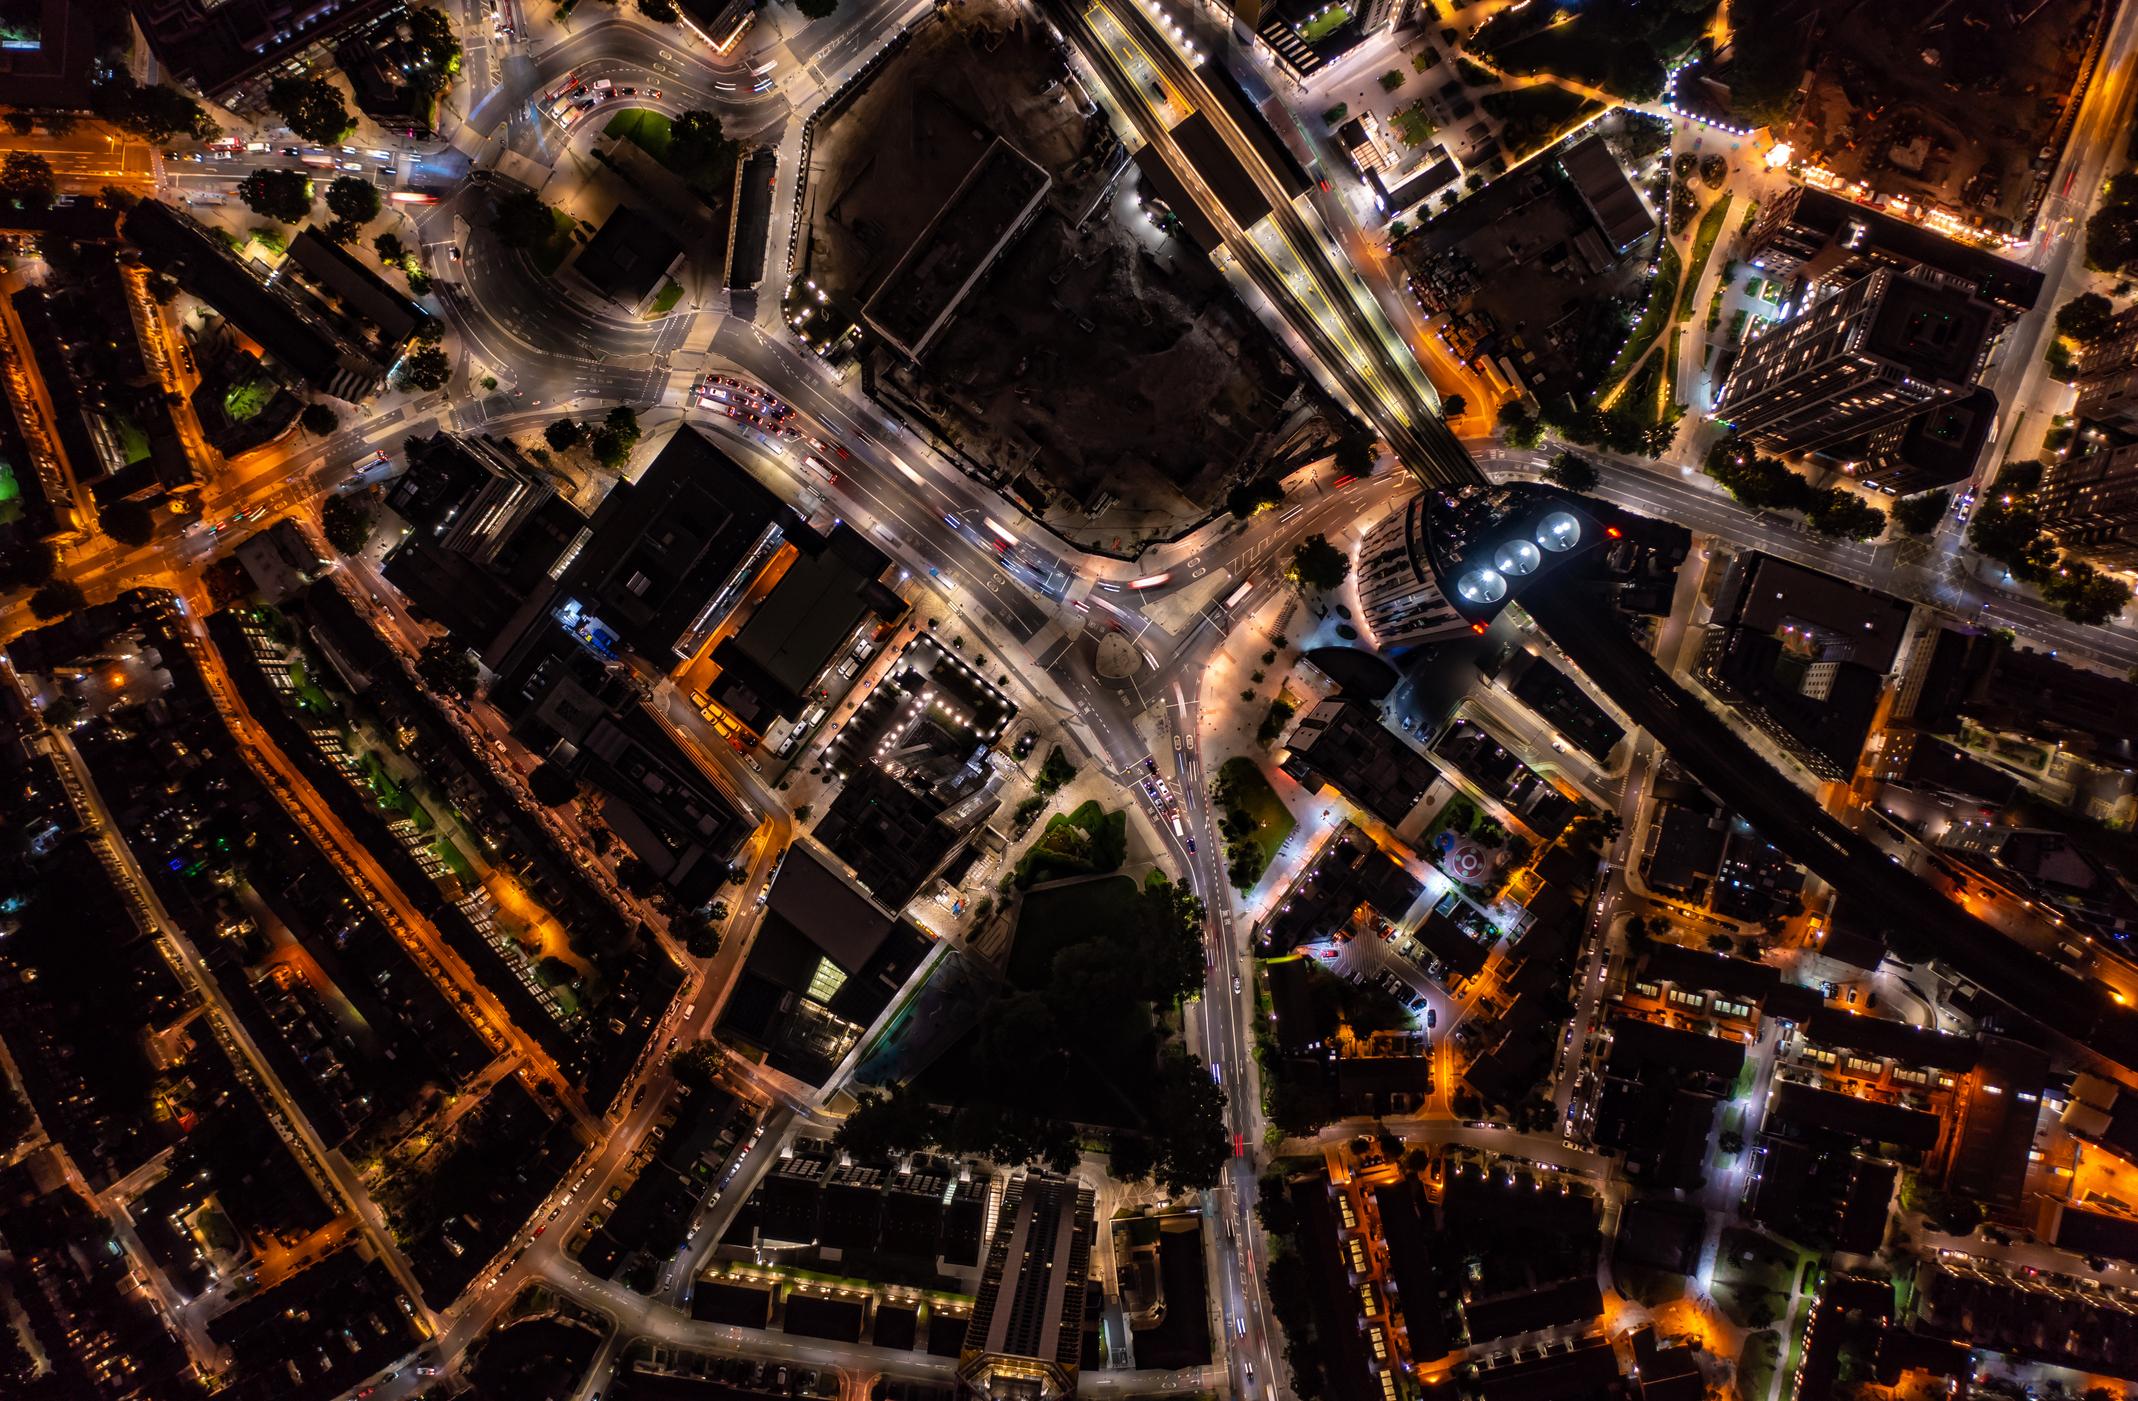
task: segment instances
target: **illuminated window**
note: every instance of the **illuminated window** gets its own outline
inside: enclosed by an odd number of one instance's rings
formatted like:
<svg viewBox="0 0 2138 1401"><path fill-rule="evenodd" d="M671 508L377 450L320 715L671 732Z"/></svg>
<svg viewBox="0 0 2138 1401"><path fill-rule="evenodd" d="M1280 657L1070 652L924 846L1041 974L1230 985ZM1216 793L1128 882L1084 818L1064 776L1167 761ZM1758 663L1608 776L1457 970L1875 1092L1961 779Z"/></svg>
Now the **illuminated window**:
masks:
<svg viewBox="0 0 2138 1401"><path fill-rule="evenodd" d="M827 1006L846 980L847 975L827 958L820 957L811 977L805 995L814 1001Z"/></svg>

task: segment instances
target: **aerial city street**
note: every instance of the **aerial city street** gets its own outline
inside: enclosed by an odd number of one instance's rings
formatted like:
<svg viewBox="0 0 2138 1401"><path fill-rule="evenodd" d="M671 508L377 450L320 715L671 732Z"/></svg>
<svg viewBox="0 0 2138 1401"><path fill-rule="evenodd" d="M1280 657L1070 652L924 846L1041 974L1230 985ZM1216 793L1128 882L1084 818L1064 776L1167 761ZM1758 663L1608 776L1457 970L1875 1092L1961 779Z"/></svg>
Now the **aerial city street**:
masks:
<svg viewBox="0 0 2138 1401"><path fill-rule="evenodd" d="M1062 1401L1075 1396L1251 1401L2131 1401L2138 1385L2138 0L5 0L0 48L0 1398L34 1401Z"/></svg>

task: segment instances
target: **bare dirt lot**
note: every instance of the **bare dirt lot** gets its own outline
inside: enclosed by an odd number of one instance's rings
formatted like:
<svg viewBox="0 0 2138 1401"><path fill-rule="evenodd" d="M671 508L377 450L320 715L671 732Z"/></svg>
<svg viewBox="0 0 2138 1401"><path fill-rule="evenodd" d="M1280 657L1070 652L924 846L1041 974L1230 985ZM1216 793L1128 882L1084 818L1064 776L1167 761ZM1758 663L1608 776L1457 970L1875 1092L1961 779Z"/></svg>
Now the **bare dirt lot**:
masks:
<svg viewBox="0 0 2138 1401"><path fill-rule="evenodd" d="M2102 0L2049 0L2012 5L2003 0L1890 0L1884 4L1824 5L1815 79L1807 102L1785 136L1803 157L1878 193L1942 207L1958 218L1994 233L2020 232L2030 219L2068 131L2066 114L2101 17Z"/></svg>
<svg viewBox="0 0 2138 1401"><path fill-rule="evenodd" d="M820 121L814 138L804 273L850 313L866 302L998 134L1046 170L1054 182L1043 210L973 291L916 369L885 348L866 352L879 393L1058 528L1098 545L1168 534L1204 516L1234 482L1319 423L1320 397L1202 255L1153 226L1134 198L1135 170L1108 186L1121 153L1106 125L1030 12L996 0L979 0L932 17L845 108Z"/></svg>

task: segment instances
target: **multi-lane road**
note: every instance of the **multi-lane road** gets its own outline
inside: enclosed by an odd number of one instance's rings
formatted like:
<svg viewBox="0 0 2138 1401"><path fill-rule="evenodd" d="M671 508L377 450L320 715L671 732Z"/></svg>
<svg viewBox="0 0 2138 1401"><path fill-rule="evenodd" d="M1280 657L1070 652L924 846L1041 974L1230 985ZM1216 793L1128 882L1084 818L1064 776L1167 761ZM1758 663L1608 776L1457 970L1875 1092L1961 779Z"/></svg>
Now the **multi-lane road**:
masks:
<svg viewBox="0 0 2138 1401"><path fill-rule="evenodd" d="M572 147L534 102L568 74L644 89L643 106L717 111L732 137L775 145L788 139L800 104L834 85L915 10L911 0L854 0L835 17L716 56L617 11L568 31L472 41L463 122L451 145L400 148L394 180L444 187L444 199L412 216L465 366L449 412L443 395L404 404L323 441L260 454L209 492L206 514L305 509L369 452L442 427L511 431L613 402L644 406L649 429L663 426L692 376L720 366L769 386L851 451L838 484L818 489L1022 673L1100 765L1122 774L1154 751L1177 788L1183 832L1145 796L1151 829L1209 910L1208 980L1190 1012L1192 1038L1228 1092L1227 1127L1246 1150L1229 1162L1211 1214L1225 1363L1207 1374L1105 1373L1087 1380L1101 1390L1224 1385L1246 1397L1277 1389L1284 1372L1262 1285L1267 1263L1253 1213L1261 1138L1245 913L1230 889L1205 792L1206 669L1231 630L1268 597L1284 554L1307 533L1338 536L1382 514L1412 483L1400 472L1314 490L1283 511L1210 527L1133 563L1080 553L1005 507L790 337L716 304L645 322L621 318L567 292L487 234L488 206L500 190L541 177ZM1410 324L1346 262L1363 237L1328 200L1293 190L1208 87L1211 81L1135 0L1066 0L1057 11L1126 121L1216 207L1215 195L1171 141L1171 109L1149 98L1148 75L1203 113L1274 212L1250 230L1230 226L1227 255L1414 474L1441 486L1538 470L1544 457L1454 438L1439 417L1437 396L1398 326ZM676 1090L665 1057L655 1053L640 1074L640 1094L469 1295L444 1311L427 1357L453 1363L523 1285L539 1278L615 1322L617 1333L584 1388L600 1388L625 1336L929 1381L945 1375L936 1360L695 1323L677 1303L704 1245L684 1253L657 1299L591 1276L561 1246L622 1176ZM2121 668L2138 664L2138 637L2125 630L2076 627L2036 601L1967 576L1948 535L1931 547L1832 542L1744 509L1673 467L1606 460L1604 490L1622 505L2019 631L2034 643ZM2063 283L2079 220L2133 92L2126 59L2138 23L2120 15L2061 184L2044 212L2050 285ZM139 144L83 136L30 138L70 187L157 183L170 193L216 192L255 168L288 164L278 149L212 162L166 163ZM671 692L655 699L667 721L767 825L742 891L760 889L793 827L781 802ZM167 582L201 561L199 537L130 550L99 540L67 565L97 597L132 582ZM704 1037L749 945L747 913L717 958L697 971L654 1039ZM1443 1124L1429 1135L1597 1170L1600 1162L1549 1139ZM2018 328L2003 373L2016 403L2036 392L2046 307ZM701 1224L710 1243L803 1105L774 1108L765 1148ZM1147 666L1125 682L1099 676L1094 643L1111 627L1133 629ZM780 446L685 406L772 479L794 477ZM1227 585L1194 612L1169 606L1180 591L1214 575ZM462 392L479 364L503 381L495 393ZM767 1087L733 1069L729 1083L763 1103ZM487 26L488 7L466 0L464 23ZM1583 989L1584 1022L1593 1010L1601 969ZM1232 610L1222 604L1242 582L1252 589ZM1014 546L984 527L1007 520Z"/></svg>

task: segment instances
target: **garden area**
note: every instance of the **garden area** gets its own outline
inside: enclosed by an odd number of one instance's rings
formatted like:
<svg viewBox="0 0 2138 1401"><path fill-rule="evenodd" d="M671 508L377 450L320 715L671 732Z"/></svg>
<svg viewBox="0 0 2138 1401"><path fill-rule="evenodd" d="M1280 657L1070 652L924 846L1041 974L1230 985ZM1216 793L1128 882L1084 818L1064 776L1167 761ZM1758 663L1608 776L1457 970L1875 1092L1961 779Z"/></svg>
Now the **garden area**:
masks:
<svg viewBox="0 0 2138 1401"><path fill-rule="evenodd" d="M1008 970L1012 983L1024 988L1043 985L1058 953L1088 938L1094 929L1124 928L1134 919L1143 895L1132 877L1118 875L1030 892L1022 900Z"/></svg>
<svg viewBox="0 0 2138 1401"><path fill-rule="evenodd" d="M1724 1314L1742 1327L1763 1328L1785 1316L1798 1271L1798 1251L1757 1231L1735 1226L1726 1228L1719 1242L1712 1295Z"/></svg>
<svg viewBox="0 0 2138 1401"><path fill-rule="evenodd" d="M1051 817L1039 838L1029 847L1015 868L1015 883L1022 888L1038 882L1083 875L1103 874L1117 869L1125 858L1127 843L1125 810L1103 810L1096 801L1087 800L1069 813Z"/></svg>
<svg viewBox="0 0 2138 1401"><path fill-rule="evenodd" d="M1242 756L1225 761L1212 783L1211 797L1219 812L1218 828L1226 839L1229 874L1234 886L1242 891L1252 888L1274 859L1295 828L1295 820L1258 766Z"/></svg>

